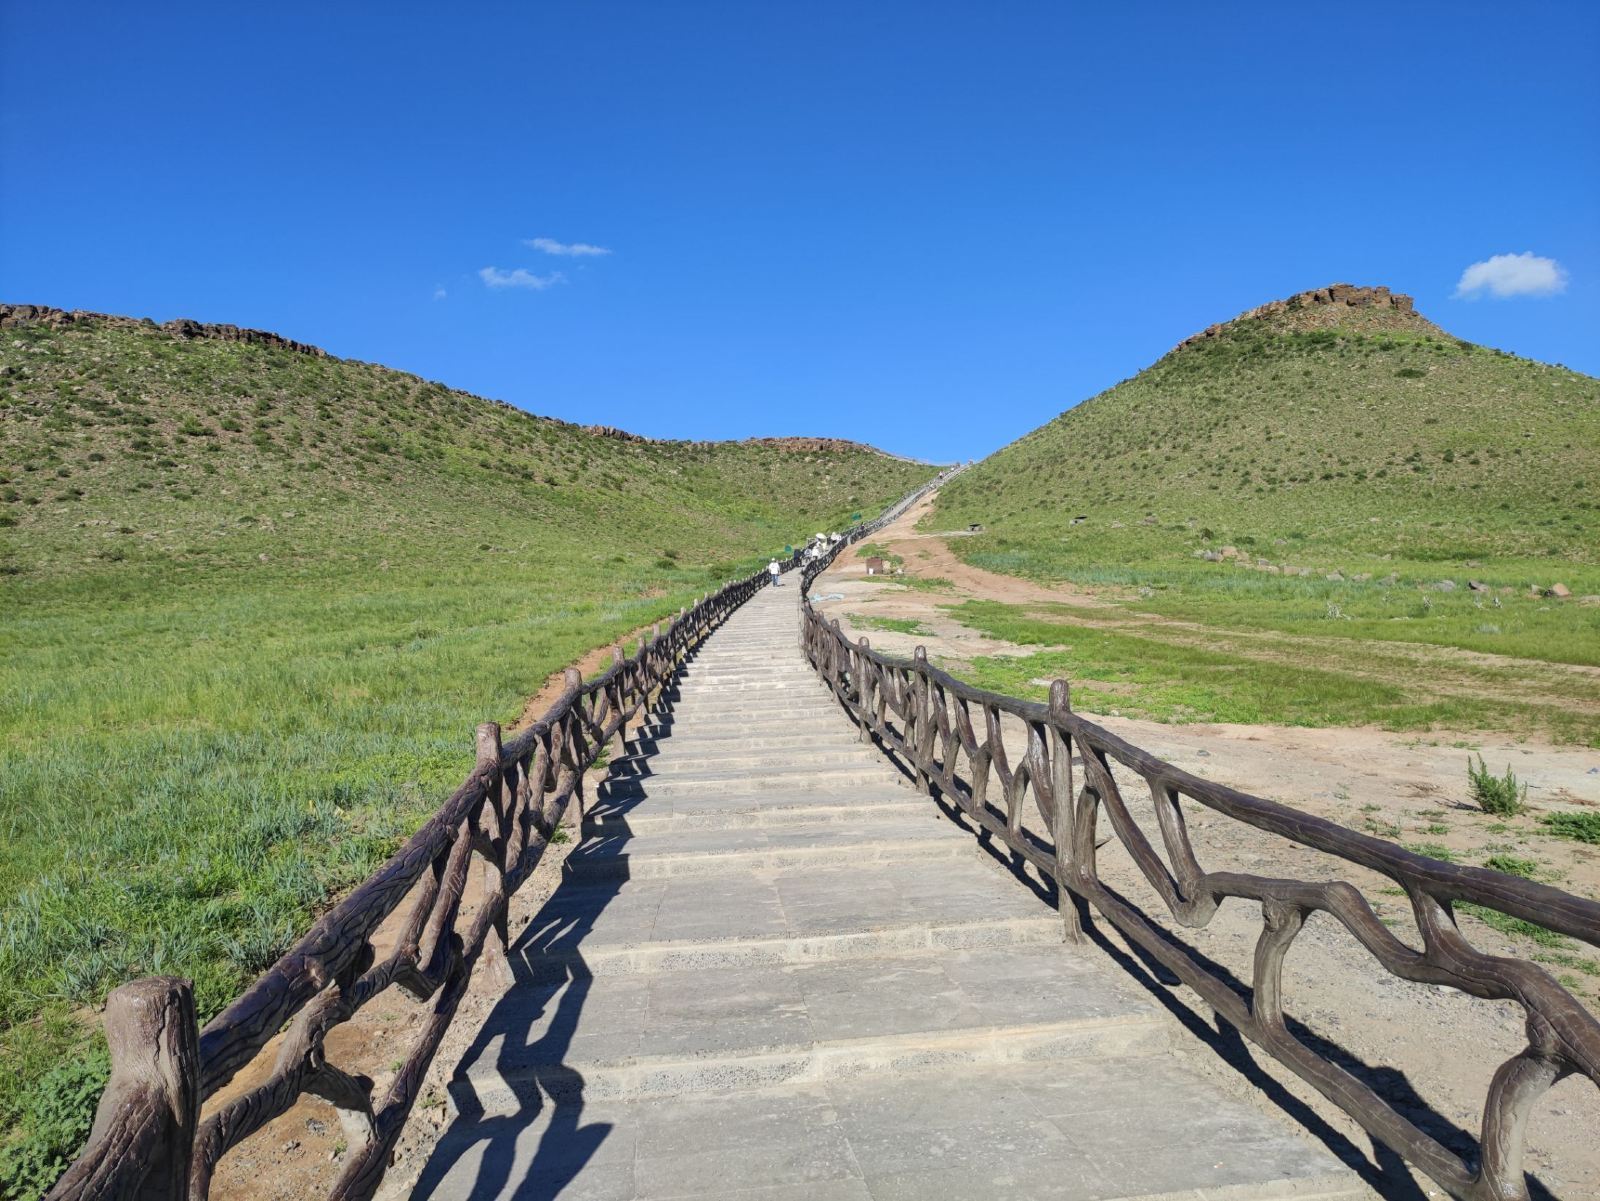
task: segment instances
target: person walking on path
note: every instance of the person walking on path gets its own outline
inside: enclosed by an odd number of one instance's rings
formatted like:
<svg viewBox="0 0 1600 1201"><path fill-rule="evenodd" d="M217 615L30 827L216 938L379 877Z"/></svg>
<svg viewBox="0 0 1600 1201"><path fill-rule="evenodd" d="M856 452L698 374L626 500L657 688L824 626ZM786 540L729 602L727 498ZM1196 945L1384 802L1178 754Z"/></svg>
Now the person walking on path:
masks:
<svg viewBox="0 0 1600 1201"><path fill-rule="evenodd" d="M775 587L781 586L780 574L781 570L778 560L775 558L769 563L768 570L771 576L772 585Z"/></svg>

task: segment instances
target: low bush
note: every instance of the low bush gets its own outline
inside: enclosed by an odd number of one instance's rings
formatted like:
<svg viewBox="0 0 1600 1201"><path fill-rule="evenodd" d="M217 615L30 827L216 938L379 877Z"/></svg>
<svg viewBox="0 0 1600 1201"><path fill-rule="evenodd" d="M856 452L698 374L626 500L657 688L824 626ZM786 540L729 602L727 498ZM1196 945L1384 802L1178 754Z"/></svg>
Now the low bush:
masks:
<svg viewBox="0 0 1600 1201"><path fill-rule="evenodd" d="M1475 765L1469 757L1469 778L1472 797L1485 812L1498 816L1511 816L1522 812L1526 806L1526 785L1520 785L1511 768L1507 767L1504 776L1497 777L1491 773L1480 754Z"/></svg>
<svg viewBox="0 0 1600 1201"><path fill-rule="evenodd" d="M1539 819L1548 831L1555 836L1600 846L1600 812L1589 811L1548 814Z"/></svg>

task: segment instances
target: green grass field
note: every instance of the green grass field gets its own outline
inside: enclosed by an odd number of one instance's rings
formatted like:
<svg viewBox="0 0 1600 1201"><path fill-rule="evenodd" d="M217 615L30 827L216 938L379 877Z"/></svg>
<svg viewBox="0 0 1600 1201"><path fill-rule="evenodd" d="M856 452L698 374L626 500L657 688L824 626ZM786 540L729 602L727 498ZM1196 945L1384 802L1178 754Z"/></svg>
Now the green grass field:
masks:
<svg viewBox="0 0 1600 1201"><path fill-rule="evenodd" d="M1456 340L1414 314L1372 309L1326 310L1241 320L1220 335L1175 351L1141 374L1061 415L950 482L923 528L985 527L981 535L951 540L952 549L976 567L1042 580L1072 582L1137 613L1226 635L1255 633L1334 641L1334 660L1394 644L1458 650L1550 664L1600 665L1600 380ZM1229 702L1200 705L1206 713L1261 713L1255 720L1355 720L1329 672L1304 678L1290 704L1259 664ZM1401 696L1365 707L1368 720L1405 724L1483 720L1495 702L1493 671L1485 665L1485 693L1407 717ZM1511 725L1596 745L1600 727L1593 715L1552 713ZM1220 645L1205 670L1241 661ZM1175 688L1187 677L1174 662L1165 681ZM1542 594L1559 582L1573 595L1563 600Z"/></svg>
<svg viewBox="0 0 1600 1201"><path fill-rule="evenodd" d="M84 325L6 329L0 359L0 1055L0 1196L33 1197L77 1148L106 1068L93 1010L112 986L157 971L192 977L205 1019L275 958L330 898L367 874L470 770L472 727L483 719L511 722L548 675L587 651L668 614L809 533L883 506L926 479L933 470L842 443L814 450L763 444L643 443L600 436L374 366L149 331Z"/></svg>
<svg viewBox="0 0 1600 1201"><path fill-rule="evenodd" d="M1041 681L1060 677L1072 681L1074 705L1087 711L1181 723L1198 721L1297 726L1378 726L1395 731L1502 730L1524 735L1535 733L1561 741L1600 746L1600 682L1584 677L1556 681L1490 663L1453 663L1448 673L1397 648L1360 640L1290 639L1265 643L1231 630L1122 619L1106 608L1023 605L971 600L943 607L967 627L1038 651L976 658L965 673L982 688L1042 700L1049 690Z"/></svg>

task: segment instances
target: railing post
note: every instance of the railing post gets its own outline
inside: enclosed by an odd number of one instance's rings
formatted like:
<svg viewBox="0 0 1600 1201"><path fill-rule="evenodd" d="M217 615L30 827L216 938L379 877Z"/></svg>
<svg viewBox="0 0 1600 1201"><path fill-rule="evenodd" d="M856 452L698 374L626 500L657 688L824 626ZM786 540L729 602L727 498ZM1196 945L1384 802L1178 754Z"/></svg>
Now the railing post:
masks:
<svg viewBox="0 0 1600 1201"><path fill-rule="evenodd" d="M476 730L476 767L478 772L489 772L488 797L483 811L498 815L497 829L491 832L491 854L480 857L480 903L485 904L498 892L505 897L505 835L509 830L516 800L513 790L505 781L501 727L495 721L479 724ZM485 937L481 959L486 978L502 991L512 986L515 979L508 960L509 931L508 904L504 904Z"/></svg>
<svg viewBox="0 0 1600 1201"><path fill-rule="evenodd" d="M1051 824L1051 836L1055 850L1054 877L1058 892L1058 908L1067 942L1081 944L1084 938L1076 896L1065 883L1072 877L1072 854L1075 805L1071 738L1065 731L1070 712L1070 690L1067 681L1057 678L1050 685L1049 708L1051 790L1054 801Z"/></svg>
<svg viewBox="0 0 1600 1201"><path fill-rule="evenodd" d="M915 680L912 695L907 706L908 712L907 728L904 732L908 746L912 749L914 760L912 765L919 790L931 795L931 778L928 766L931 760L932 725L930 709L930 689L926 673L928 667L926 647L918 644L914 649Z"/></svg>
<svg viewBox="0 0 1600 1201"><path fill-rule="evenodd" d="M868 680L867 654L871 648L867 637L860 636L857 647L858 653L854 658L852 674L858 709L858 740L864 743L870 743L871 739L870 717L867 710L871 693L871 687Z"/></svg>
<svg viewBox="0 0 1600 1201"><path fill-rule="evenodd" d="M149 977L121 986L108 996L104 1024L112 1065L110 1080L100 1100L84 1153L75 1161L48 1194L47 1201L181 1201L186 1195L199 1107L198 1035L191 982L173 977Z"/></svg>
<svg viewBox="0 0 1600 1201"><path fill-rule="evenodd" d="M584 772L581 768L581 762L575 761L579 769L575 773L571 802L565 809L560 820L560 828L566 829L575 841L581 838L581 828L584 817ZM582 686L582 674L576 667L567 667L564 673L565 690L575 692ZM576 727L579 717L576 699L571 719ZM578 736L569 731L569 747L572 738Z"/></svg>

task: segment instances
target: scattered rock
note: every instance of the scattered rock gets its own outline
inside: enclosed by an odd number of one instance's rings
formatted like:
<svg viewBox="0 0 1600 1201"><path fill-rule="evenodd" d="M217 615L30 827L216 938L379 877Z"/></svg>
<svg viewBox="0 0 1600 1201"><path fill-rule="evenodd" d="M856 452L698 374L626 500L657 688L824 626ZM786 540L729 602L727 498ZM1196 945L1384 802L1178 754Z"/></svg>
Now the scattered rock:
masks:
<svg viewBox="0 0 1600 1201"><path fill-rule="evenodd" d="M1220 555L1223 559L1232 560L1237 559L1241 556L1241 552L1234 546L1229 545L1221 548Z"/></svg>
<svg viewBox="0 0 1600 1201"><path fill-rule="evenodd" d="M1487 585L1475 579L1469 579L1467 582L1468 589L1475 592L1486 592L1490 590Z"/></svg>
<svg viewBox="0 0 1600 1201"><path fill-rule="evenodd" d="M1452 592L1456 589L1456 583L1452 580L1447 579L1435 582L1432 586L1432 590L1445 593Z"/></svg>
<svg viewBox="0 0 1600 1201"><path fill-rule="evenodd" d="M1386 587L1393 587L1398 581L1398 575L1395 573L1390 573L1378 581L1379 585Z"/></svg>
<svg viewBox="0 0 1600 1201"><path fill-rule="evenodd" d="M1326 575L1325 579L1330 582L1344 582L1345 578L1340 571L1335 571Z"/></svg>
<svg viewBox="0 0 1600 1201"><path fill-rule="evenodd" d="M1564 583L1556 582L1548 591L1548 595L1555 598L1562 599L1570 598L1572 594L1569 588Z"/></svg>
<svg viewBox="0 0 1600 1201"><path fill-rule="evenodd" d="M1353 581L1360 582L1366 582L1372 580L1372 573L1368 572L1364 572L1355 574L1350 577Z"/></svg>

